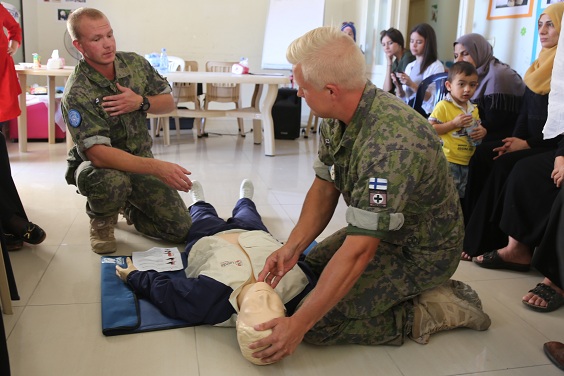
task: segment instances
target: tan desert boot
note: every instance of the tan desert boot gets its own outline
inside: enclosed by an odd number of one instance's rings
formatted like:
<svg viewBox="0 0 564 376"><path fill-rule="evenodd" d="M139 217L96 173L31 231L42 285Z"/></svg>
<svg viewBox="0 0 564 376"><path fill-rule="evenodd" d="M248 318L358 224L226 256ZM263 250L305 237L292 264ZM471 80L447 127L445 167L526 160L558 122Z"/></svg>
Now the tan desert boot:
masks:
<svg viewBox="0 0 564 376"><path fill-rule="evenodd" d="M460 281L450 280L442 285L424 292L414 299L414 321L410 338L421 344L428 344L430 335L437 332L461 327L465 327L480 331L488 329L491 323L489 316L483 312L481 302L476 292L469 286Z"/></svg>
<svg viewBox="0 0 564 376"><path fill-rule="evenodd" d="M108 217L98 217L90 219L90 238L92 250L98 254L102 254L111 253L117 251L117 247L116 240L114 236L114 227L117 222L118 214Z"/></svg>

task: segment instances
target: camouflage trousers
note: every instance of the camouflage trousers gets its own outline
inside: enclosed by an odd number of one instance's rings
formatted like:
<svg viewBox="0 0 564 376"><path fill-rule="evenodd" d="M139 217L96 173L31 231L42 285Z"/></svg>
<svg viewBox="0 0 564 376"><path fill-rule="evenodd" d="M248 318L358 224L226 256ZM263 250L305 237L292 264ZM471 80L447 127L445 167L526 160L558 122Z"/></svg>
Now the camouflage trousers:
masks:
<svg viewBox="0 0 564 376"><path fill-rule="evenodd" d="M374 257L356 283L344 298L306 333L304 340L309 343L320 345L344 344L349 343L368 345L402 345L406 336L410 333L413 320L413 306L412 299L423 291L440 285L453 275L458 265L462 248L461 242L446 249L415 249L388 243L381 241ZM327 263L346 239L346 229L342 229L319 243L308 254L305 261L318 277Z"/></svg>
<svg viewBox="0 0 564 376"><path fill-rule="evenodd" d="M128 173L111 169L99 169L94 167L88 162L83 162L75 172L78 191L87 198L87 214L92 218L113 216L123 208L128 218L134 225L137 231L149 236L163 239L175 243L184 243L192 223L191 217L188 210L179 193L154 176L140 174Z"/></svg>

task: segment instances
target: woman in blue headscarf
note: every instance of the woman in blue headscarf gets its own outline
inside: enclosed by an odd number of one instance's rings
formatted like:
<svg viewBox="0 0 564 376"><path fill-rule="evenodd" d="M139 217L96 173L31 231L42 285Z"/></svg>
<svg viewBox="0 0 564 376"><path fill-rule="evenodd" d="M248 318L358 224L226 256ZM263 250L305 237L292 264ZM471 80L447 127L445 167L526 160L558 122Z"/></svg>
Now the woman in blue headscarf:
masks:
<svg viewBox="0 0 564 376"><path fill-rule="evenodd" d="M341 31L342 31L351 37L356 43L356 29L354 25L354 22L343 22L341 27Z"/></svg>

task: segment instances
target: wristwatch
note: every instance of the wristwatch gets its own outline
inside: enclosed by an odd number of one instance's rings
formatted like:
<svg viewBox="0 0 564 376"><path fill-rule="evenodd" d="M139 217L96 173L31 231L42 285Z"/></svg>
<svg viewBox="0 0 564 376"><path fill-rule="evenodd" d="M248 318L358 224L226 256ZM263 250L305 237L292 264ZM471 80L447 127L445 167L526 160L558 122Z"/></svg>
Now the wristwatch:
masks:
<svg viewBox="0 0 564 376"><path fill-rule="evenodd" d="M147 97L143 96L142 97L142 102L139 108L140 111L146 112L149 110L150 106L150 102L149 102Z"/></svg>

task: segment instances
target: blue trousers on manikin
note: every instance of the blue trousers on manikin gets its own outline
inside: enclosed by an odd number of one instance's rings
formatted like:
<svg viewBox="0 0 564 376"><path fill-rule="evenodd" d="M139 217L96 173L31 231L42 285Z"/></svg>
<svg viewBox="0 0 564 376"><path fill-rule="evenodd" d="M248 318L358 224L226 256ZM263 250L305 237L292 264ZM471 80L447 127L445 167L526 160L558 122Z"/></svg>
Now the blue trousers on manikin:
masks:
<svg viewBox="0 0 564 376"><path fill-rule="evenodd" d="M212 205L206 202L200 201L192 205L189 209L192 220L192 226L189 232L185 249L187 254L193 245L202 237L214 235L220 232L235 229L250 230L260 230L268 232L267 228L265 227L253 201L247 198L240 198L237 202L232 212L232 217L227 220L220 218Z"/></svg>

